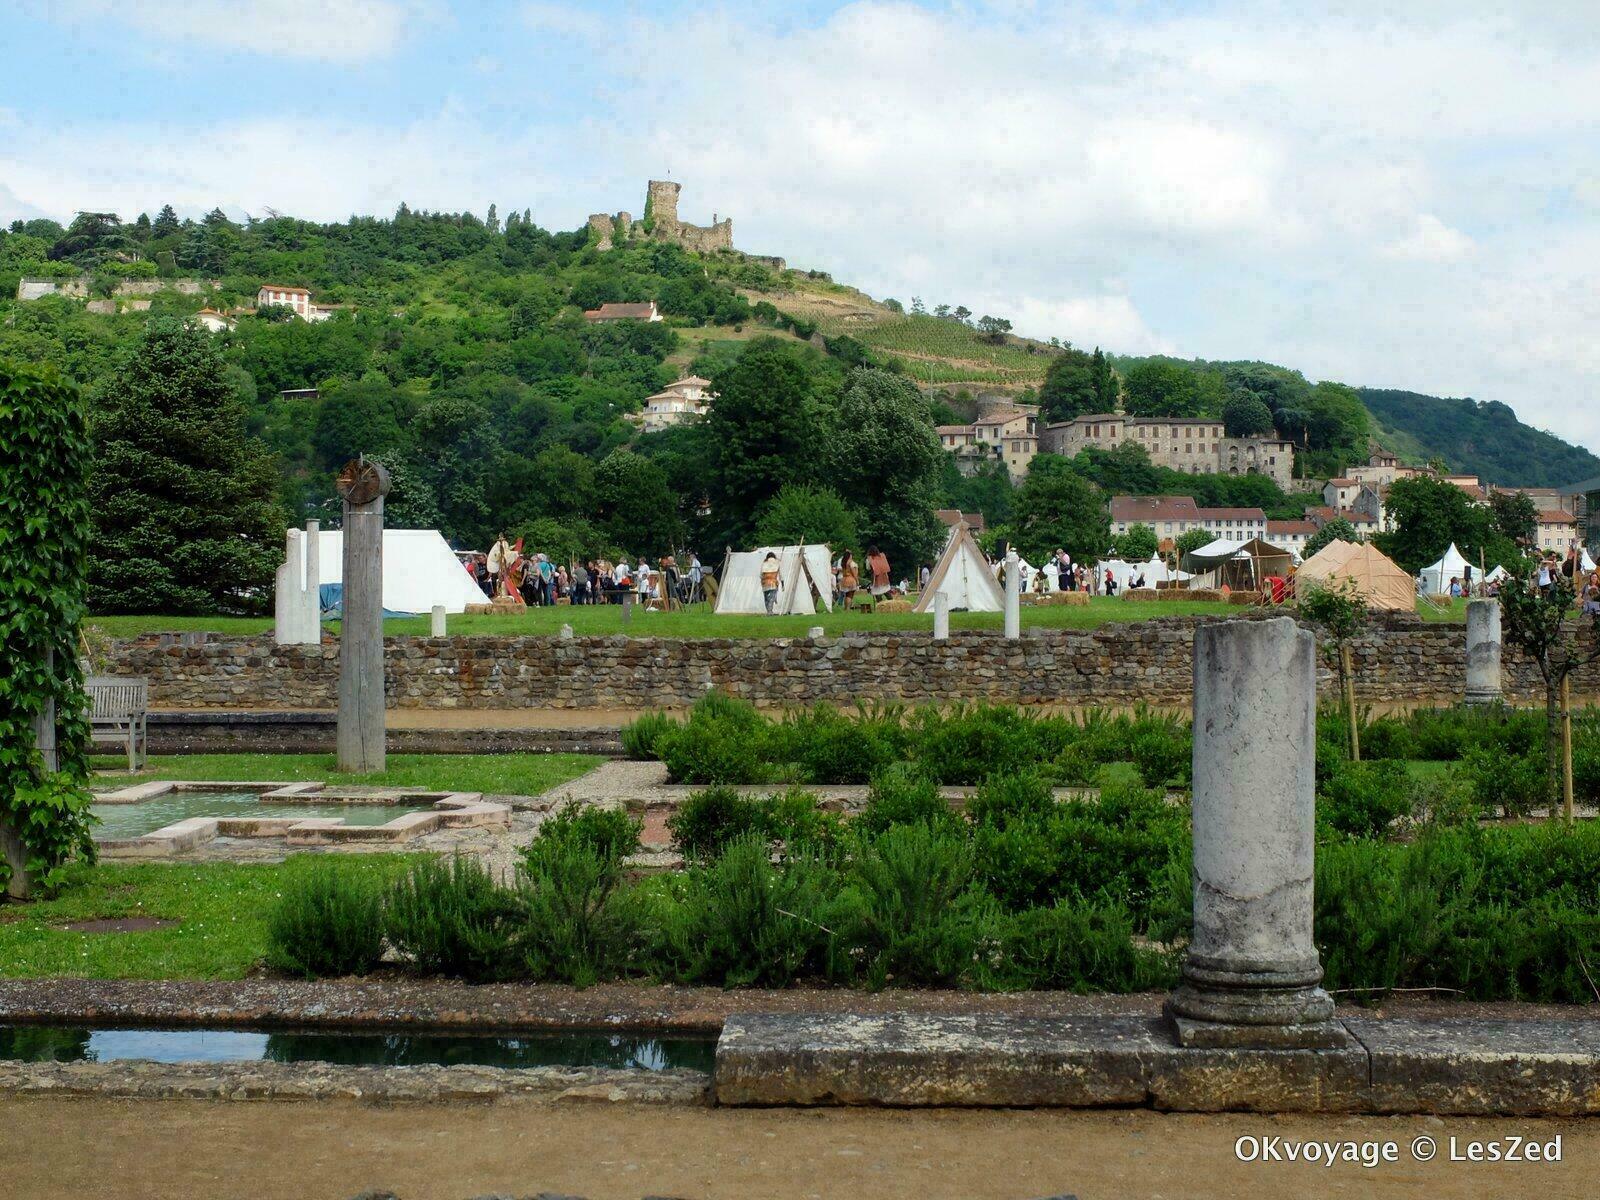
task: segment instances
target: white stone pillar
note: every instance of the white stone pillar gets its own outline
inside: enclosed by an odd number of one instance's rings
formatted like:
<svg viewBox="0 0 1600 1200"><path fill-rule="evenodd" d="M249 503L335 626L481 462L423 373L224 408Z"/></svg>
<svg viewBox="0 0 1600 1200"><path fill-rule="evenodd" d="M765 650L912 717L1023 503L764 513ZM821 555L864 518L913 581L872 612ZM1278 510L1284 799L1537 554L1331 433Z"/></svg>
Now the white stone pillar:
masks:
<svg viewBox="0 0 1600 1200"><path fill-rule="evenodd" d="M1007 639L1016 639L1020 637L1020 566L1018 556L1014 548L1008 551L1005 560L1005 599L1004 634Z"/></svg>
<svg viewBox="0 0 1600 1200"><path fill-rule="evenodd" d="M950 615L948 594L941 590L935 593L933 599L933 636L935 640L941 641L948 640L950 627L949 619Z"/></svg>
<svg viewBox="0 0 1600 1200"><path fill-rule="evenodd" d="M1316 657L1314 636L1290 618L1214 623L1197 628L1193 655L1194 719L1192 818L1194 918L1180 983L1167 1002L1168 1016L1180 1045L1304 1048L1344 1046L1349 1036L1332 1019L1333 1001L1318 985L1323 974L1313 939Z"/></svg>
<svg viewBox="0 0 1600 1200"><path fill-rule="evenodd" d="M1501 611L1497 599L1474 599L1468 601L1466 617L1466 678L1465 701L1470 705L1497 703L1503 700Z"/></svg>
<svg viewBox="0 0 1600 1200"><path fill-rule="evenodd" d="M570 640L574 638L574 632L573 627L569 624L563 624L560 628L558 637L563 640Z"/></svg>
<svg viewBox="0 0 1600 1200"><path fill-rule="evenodd" d="M808 629L808 637L812 640L820 639L825 636L825 628L822 626L813 626Z"/></svg>
<svg viewBox="0 0 1600 1200"><path fill-rule="evenodd" d="M447 636L447 617L445 607L441 605L434 605L431 610L430 636L436 638L442 638Z"/></svg>
<svg viewBox="0 0 1600 1200"><path fill-rule="evenodd" d="M373 772L385 769L385 702L382 621L382 560L383 498L389 489L389 475L377 462L363 458L348 464L338 479L343 503L343 592L340 649L339 700L336 737L338 770L345 772Z"/></svg>
<svg viewBox="0 0 1600 1200"><path fill-rule="evenodd" d="M301 639L303 644L318 645L321 640L320 561L320 521L308 519L305 530L305 562L304 583L300 598Z"/></svg>
<svg viewBox="0 0 1600 1200"><path fill-rule="evenodd" d="M299 529L286 529L284 560L276 570L274 604L274 639L278 645L298 642L297 624L300 571Z"/></svg>

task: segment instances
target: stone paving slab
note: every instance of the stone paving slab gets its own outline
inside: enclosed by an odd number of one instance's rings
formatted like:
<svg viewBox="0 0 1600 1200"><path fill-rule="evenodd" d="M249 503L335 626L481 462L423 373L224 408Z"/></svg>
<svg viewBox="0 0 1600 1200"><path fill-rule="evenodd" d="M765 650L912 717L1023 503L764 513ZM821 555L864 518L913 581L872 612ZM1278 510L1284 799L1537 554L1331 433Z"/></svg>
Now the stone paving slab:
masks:
<svg viewBox="0 0 1600 1200"><path fill-rule="evenodd" d="M0 1061L0 1094L28 1096L88 1096L148 1099L303 1100L353 1100L377 1103L491 1102L511 1098L548 1102L614 1102L668 1104L705 1104L709 1079L703 1072L681 1069L657 1071L609 1068L446 1066L354 1066L326 1063L161 1063L145 1061L28 1063Z"/></svg>
<svg viewBox="0 0 1600 1200"><path fill-rule="evenodd" d="M1600 1113L1600 1030L1588 1022L1351 1020L1349 1046L1336 1050L1181 1049L1159 1016L1083 1016L1047 1020L996 1015L797 1015L733 1014L726 1020L718 1048L712 1095L723 1105L1048 1106L1073 1107L1145 1106L1174 1111L1354 1112L1579 1116Z"/></svg>

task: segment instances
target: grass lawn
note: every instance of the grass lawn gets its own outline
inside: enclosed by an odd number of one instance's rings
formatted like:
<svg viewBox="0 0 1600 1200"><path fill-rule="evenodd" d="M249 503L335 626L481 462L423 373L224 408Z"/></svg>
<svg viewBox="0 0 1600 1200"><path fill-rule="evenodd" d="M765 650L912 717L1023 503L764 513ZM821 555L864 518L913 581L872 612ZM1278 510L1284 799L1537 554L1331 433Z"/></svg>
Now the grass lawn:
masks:
<svg viewBox="0 0 1600 1200"><path fill-rule="evenodd" d="M334 754L219 754L151 756L145 769L133 777L124 770L108 771L99 776L102 780L117 776L141 780L223 780L282 781L318 780L350 784L383 785L433 791L456 790L516 795L536 795L585 773L603 761L599 757L576 754L389 754L384 772L365 774L339 774ZM96 756L91 763L100 768L126 767L125 756Z"/></svg>
<svg viewBox="0 0 1600 1200"><path fill-rule="evenodd" d="M280 864L127 864L77 865L56 897L0 910L0 977L43 977L237 979L249 973L265 953L267 917L286 877L313 868L324 855L296 855ZM69 921L149 916L178 922L175 926L135 932L83 933L60 928ZM402 855L339 855L343 869L393 876L404 866Z"/></svg>
<svg viewBox="0 0 1600 1200"><path fill-rule="evenodd" d="M566 623L578 634L704 638L731 637L804 637L812 626L821 624L830 636L852 630L932 630L932 614L836 612L813 616L715 615L706 604L668 613L637 611L624 631L620 605L538 607L510 617L453 615L448 619L451 634L555 634ZM1023 628L1088 628L1114 621L1132 622L1179 615L1222 615L1238 611L1225 603L1170 601L1130 601L1096 596L1088 606L1023 606L1021 617ZM207 630L224 633L257 634L271 630L271 619L228 617L167 617L156 615L95 616L87 623L90 634L127 637L143 633ZM1002 613L953 613L950 622L955 629L1002 629ZM386 635L428 636L430 625L428 617L392 618L384 622Z"/></svg>

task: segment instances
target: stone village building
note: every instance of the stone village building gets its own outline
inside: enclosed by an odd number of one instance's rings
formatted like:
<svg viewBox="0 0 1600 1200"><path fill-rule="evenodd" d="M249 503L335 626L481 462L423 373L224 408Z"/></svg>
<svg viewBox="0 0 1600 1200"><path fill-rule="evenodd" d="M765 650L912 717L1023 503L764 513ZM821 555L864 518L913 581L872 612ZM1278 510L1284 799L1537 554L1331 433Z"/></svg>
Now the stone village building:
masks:
<svg viewBox="0 0 1600 1200"><path fill-rule="evenodd" d="M692 375L675 381L659 392L646 398L644 410L629 417L640 424L644 433L657 432L688 420L704 417L716 395L711 389L710 381L702 377Z"/></svg>
<svg viewBox="0 0 1600 1200"><path fill-rule="evenodd" d="M1226 437L1221 419L1133 417L1120 413L1082 415L1070 421L1050 423L1039 435L1038 450L1070 457L1087 448L1111 449L1132 442L1143 447L1154 465L1193 474L1266 475L1287 491L1293 477L1294 443L1279 436Z"/></svg>

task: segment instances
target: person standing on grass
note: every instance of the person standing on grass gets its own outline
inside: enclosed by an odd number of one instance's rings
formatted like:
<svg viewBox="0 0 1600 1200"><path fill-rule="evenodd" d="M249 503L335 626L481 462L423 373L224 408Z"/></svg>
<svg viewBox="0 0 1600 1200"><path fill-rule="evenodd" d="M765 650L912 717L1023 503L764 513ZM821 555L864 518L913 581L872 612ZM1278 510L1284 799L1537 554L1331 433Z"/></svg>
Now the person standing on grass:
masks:
<svg viewBox="0 0 1600 1200"><path fill-rule="evenodd" d="M760 581L766 613L772 616L776 611L776 605L779 581L779 561L775 554L769 551L762 563L760 574Z"/></svg>
<svg viewBox="0 0 1600 1200"><path fill-rule="evenodd" d="M584 562L580 560L575 563L572 581L572 604L577 605L584 605L587 601L590 573Z"/></svg>
<svg viewBox="0 0 1600 1200"><path fill-rule="evenodd" d="M867 563L871 579L871 593L875 602L888 597L890 590L890 564L885 554L876 545L869 548Z"/></svg>
<svg viewBox="0 0 1600 1200"><path fill-rule="evenodd" d="M860 572L859 567L850 550L846 549L841 559L839 569L839 587L841 604L847 608L859 587L860 581Z"/></svg>

